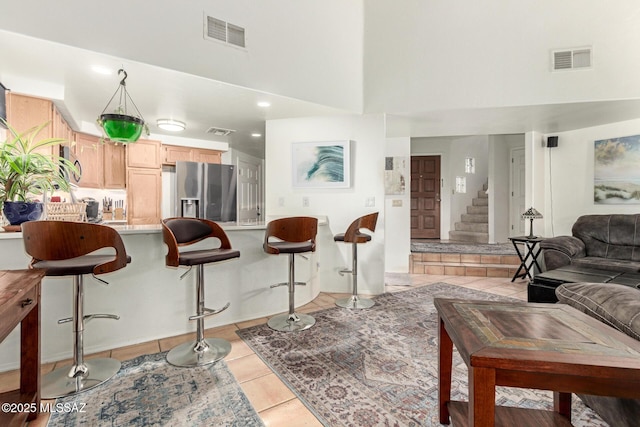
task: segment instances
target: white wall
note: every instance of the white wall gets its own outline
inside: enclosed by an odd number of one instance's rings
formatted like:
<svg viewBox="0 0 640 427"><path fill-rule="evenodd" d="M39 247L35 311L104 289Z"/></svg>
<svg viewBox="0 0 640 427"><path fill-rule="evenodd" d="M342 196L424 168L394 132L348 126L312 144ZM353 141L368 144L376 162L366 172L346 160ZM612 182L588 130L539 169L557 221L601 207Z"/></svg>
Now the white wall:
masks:
<svg viewBox="0 0 640 427"><path fill-rule="evenodd" d="M536 145L535 150L538 158L543 159L543 165L538 165L537 179L544 183L544 208L543 214L545 236L570 235L572 226L578 216L586 214L633 213L640 213L640 205L595 205L593 199L594 177L594 141L604 139L640 134L640 119L552 134L558 137L558 147L552 148L542 147L541 143ZM539 138L545 142L548 134Z"/></svg>
<svg viewBox="0 0 640 427"><path fill-rule="evenodd" d="M364 72L365 111L412 112L493 106L531 105L615 99L636 99L640 97L640 79L636 78L640 65L640 56L632 53L640 50L640 36L638 22L640 3L636 0L620 0L613 2L586 2L582 0L523 0L514 5L501 0L449 2L441 1L403 0L401 8L395 0L364 2L365 27ZM551 49L593 46L593 67L590 71L550 72Z"/></svg>
<svg viewBox="0 0 640 427"><path fill-rule="evenodd" d="M266 131L265 180L266 216L324 215L328 217L330 230L335 234L346 231L350 223L358 217L375 211L379 212L378 222L372 241L358 247L358 257L360 265L359 288L361 293L378 294L384 292L384 273L385 269L384 248L386 222L384 208L384 162L386 142L384 134L384 117L380 115L354 115L337 117L316 117L267 121ZM351 187L344 189L296 189L292 188L291 143L303 141L331 141L352 140L351 154L352 158ZM349 292L351 288L351 275L339 276L336 270L334 277L335 292ZM345 266L351 266L351 249L349 245L335 243L335 252ZM365 207L365 201L371 197L375 198L375 207ZM303 196L309 199L309 207L302 207Z"/></svg>
<svg viewBox="0 0 640 427"><path fill-rule="evenodd" d="M409 137L399 138L387 138L385 156L392 157L402 157L406 159L407 163L407 174L405 184L405 194L401 195L385 195L385 240L384 244L385 254L385 271L392 273L407 273L409 269L409 255L411 251L410 243L411 237L411 232L409 224L410 218L410 204L411 200L410 181L410 149L411 141ZM394 206L394 202L398 203L398 200L402 206Z"/></svg>
<svg viewBox="0 0 640 427"><path fill-rule="evenodd" d="M0 28L69 45L263 91L356 111L362 110L362 92L363 0L331 0L315 1L279 0L193 0L186 2L179 0L157 0L153 2L114 0L107 3L94 2L89 7L84 0L66 0L53 8L43 7L42 2L28 0L19 2L4 2L0 16ZM205 14L245 28L246 50L203 39L203 26Z"/></svg>

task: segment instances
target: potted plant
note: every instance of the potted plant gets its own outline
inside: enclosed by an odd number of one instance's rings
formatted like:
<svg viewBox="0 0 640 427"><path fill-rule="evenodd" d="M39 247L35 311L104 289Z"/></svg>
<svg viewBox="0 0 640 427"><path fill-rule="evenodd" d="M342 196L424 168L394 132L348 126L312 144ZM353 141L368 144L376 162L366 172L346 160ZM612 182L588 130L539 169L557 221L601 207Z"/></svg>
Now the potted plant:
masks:
<svg viewBox="0 0 640 427"><path fill-rule="evenodd" d="M55 191L69 191L69 184L64 177L72 173L78 174L77 168L68 160L56 155L43 154L43 149L69 142L60 138L49 138L36 140L39 133L48 126L48 122L19 133L10 125L6 121L2 120L7 128L7 136L5 141L0 143L0 202L5 217L11 225L16 226L26 221L39 219L43 210L43 203L37 200L46 193L50 194Z"/></svg>

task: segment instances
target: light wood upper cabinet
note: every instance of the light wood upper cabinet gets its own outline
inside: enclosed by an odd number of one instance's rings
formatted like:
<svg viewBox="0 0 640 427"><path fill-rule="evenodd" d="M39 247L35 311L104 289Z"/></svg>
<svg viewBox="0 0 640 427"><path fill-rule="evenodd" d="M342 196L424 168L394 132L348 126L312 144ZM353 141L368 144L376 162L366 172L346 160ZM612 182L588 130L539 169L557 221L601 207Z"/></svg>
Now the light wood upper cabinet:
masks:
<svg viewBox="0 0 640 427"><path fill-rule="evenodd" d="M127 168L127 222L132 225L147 224L159 224L161 221L161 198L162 188L161 169L141 168Z"/></svg>
<svg viewBox="0 0 640 427"><path fill-rule="evenodd" d="M127 149L127 167L132 168L154 168L161 169L161 143L158 141L141 139L137 141L126 145Z"/></svg>
<svg viewBox="0 0 640 427"><path fill-rule="evenodd" d="M108 140L103 146L104 154L104 188L113 189L124 189L126 186L126 147L122 144L117 144Z"/></svg>
<svg viewBox="0 0 640 427"><path fill-rule="evenodd" d="M104 149L99 137L93 135L77 132L75 136L75 145L73 149L74 154L81 166L81 175L77 186L92 188L102 188L104 183Z"/></svg>
<svg viewBox="0 0 640 427"><path fill-rule="evenodd" d="M37 136L36 141L53 137L53 105L50 100L13 93L9 92L7 98L7 121L19 134L33 127L49 122L49 126L45 127ZM54 154L52 146L37 150L44 154Z"/></svg>
<svg viewBox="0 0 640 427"><path fill-rule="evenodd" d="M221 152L213 150L199 149L193 149L193 161L207 163L214 163L221 164Z"/></svg>
<svg viewBox="0 0 640 427"><path fill-rule="evenodd" d="M166 165L175 165L176 161L192 161L191 147L167 145L163 144L162 149L162 154L163 156L162 163Z"/></svg>
<svg viewBox="0 0 640 427"><path fill-rule="evenodd" d="M216 150L203 149L190 147L169 145L163 144L162 147L162 164L167 165L175 165L176 161L189 161L209 163L221 163L221 152Z"/></svg>

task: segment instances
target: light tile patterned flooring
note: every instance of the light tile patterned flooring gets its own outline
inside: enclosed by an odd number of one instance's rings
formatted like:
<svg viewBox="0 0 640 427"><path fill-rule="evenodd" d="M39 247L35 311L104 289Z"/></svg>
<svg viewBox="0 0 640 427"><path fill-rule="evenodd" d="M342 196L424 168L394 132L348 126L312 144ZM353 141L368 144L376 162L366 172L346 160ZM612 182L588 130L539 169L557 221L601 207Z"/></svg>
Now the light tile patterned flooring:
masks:
<svg viewBox="0 0 640 427"><path fill-rule="evenodd" d="M205 336L224 338L231 342L233 351L224 359L267 427L289 426L294 418L297 426L322 426L319 421L287 387L236 334L236 330L267 322L267 318L259 318L254 320L208 329ZM511 282L509 278L494 278L463 276L448 276L417 274L389 274L386 278L386 292L396 292L440 282L451 284L501 295L514 297L526 301L526 280ZM187 334L115 349L94 354L86 357L112 357L122 361L142 355L166 351L181 343L194 338L196 334ZM296 311L308 313L335 306L335 300L346 295L321 293L316 299ZM0 392L18 388L19 376L17 371L0 373ZM56 367L70 365L70 359L53 363L43 364L42 371L43 375ZM42 414L34 421L29 423L29 427L43 427L47 425L48 414Z"/></svg>

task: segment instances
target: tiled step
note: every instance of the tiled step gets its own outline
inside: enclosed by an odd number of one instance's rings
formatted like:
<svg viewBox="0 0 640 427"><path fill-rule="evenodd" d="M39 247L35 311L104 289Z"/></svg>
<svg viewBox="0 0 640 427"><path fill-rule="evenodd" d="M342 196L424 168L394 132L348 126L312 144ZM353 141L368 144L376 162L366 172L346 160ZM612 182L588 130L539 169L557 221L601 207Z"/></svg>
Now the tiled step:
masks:
<svg viewBox="0 0 640 427"><path fill-rule="evenodd" d="M473 254L431 253L412 253L410 260L410 272L414 274L452 275L467 276L492 277L512 277L520 266L520 261L517 255L495 255Z"/></svg>
<svg viewBox="0 0 640 427"><path fill-rule="evenodd" d="M449 231L449 240L459 242L485 243L488 243L488 233L482 233L467 231Z"/></svg>
<svg viewBox="0 0 640 427"><path fill-rule="evenodd" d="M488 233L488 223L466 222L456 222L454 225L456 231L466 231L480 233Z"/></svg>

